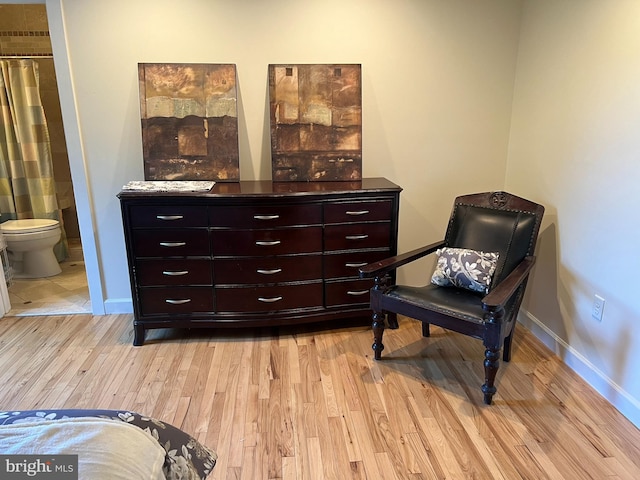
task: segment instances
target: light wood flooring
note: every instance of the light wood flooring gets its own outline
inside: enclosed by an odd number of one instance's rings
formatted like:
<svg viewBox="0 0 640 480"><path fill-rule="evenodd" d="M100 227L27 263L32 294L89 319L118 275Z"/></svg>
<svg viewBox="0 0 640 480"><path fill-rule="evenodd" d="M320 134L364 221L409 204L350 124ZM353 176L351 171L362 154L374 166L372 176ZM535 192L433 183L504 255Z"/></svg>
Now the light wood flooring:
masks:
<svg viewBox="0 0 640 480"><path fill-rule="evenodd" d="M483 406L481 393L483 349L479 341L433 327L431 338L421 338L419 322L401 318L399 330L386 330L383 361L372 360L370 327L363 325L342 325L338 328L304 326L275 329L215 330L157 330L149 332L144 347L132 347L131 315L72 316L10 317L0 318L0 410L51 408L107 408L135 410L181 427L218 452L219 460L212 475L213 479L508 479L640 479L640 432L520 325L515 335L512 362L500 366L497 392L493 406Z"/></svg>

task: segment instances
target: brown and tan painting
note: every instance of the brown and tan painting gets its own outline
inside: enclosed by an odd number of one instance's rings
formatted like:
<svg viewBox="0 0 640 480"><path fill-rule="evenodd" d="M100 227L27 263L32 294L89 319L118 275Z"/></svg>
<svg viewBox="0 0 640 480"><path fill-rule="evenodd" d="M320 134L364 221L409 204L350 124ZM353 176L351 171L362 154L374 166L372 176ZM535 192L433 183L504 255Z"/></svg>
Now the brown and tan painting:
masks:
<svg viewBox="0 0 640 480"><path fill-rule="evenodd" d="M295 65L269 65L270 124L271 128L272 181L353 181L362 179L362 117L361 94L361 66L357 64L299 64Z"/></svg>
<svg viewBox="0 0 640 480"><path fill-rule="evenodd" d="M138 65L140 95L144 168L145 180L196 180L239 181L239 171L236 67L232 64L170 64L142 63Z"/></svg>

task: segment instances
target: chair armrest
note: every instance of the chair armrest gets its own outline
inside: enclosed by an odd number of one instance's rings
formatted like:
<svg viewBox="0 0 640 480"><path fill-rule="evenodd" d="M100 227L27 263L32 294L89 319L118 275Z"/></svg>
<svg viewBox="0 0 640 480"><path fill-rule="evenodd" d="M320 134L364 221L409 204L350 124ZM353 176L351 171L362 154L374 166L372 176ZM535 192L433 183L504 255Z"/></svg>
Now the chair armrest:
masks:
<svg viewBox="0 0 640 480"><path fill-rule="evenodd" d="M495 310L499 307L503 307L517 289L526 279L535 262L535 256L527 256L517 265L515 269L486 295L482 300L483 310Z"/></svg>
<svg viewBox="0 0 640 480"><path fill-rule="evenodd" d="M444 240L439 241L411 251L397 256L391 257L365 265L359 269L360 278L376 277L388 272L396 269L401 266L416 260L425 256L444 246L445 244Z"/></svg>

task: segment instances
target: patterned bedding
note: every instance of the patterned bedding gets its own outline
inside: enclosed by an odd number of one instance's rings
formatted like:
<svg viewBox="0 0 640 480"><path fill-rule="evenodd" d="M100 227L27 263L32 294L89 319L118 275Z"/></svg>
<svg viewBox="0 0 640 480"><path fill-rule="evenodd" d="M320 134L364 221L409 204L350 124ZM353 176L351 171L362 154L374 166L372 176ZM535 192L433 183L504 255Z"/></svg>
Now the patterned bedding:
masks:
<svg viewBox="0 0 640 480"><path fill-rule="evenodd" d="M134 412L118 410L103 410L66 409L62 410L0 411L0 429L5 425L11 425L38 422L49 422L53 420L87 417L107 419L124 422L136 426L148 433L155 439L165 452L163 469L164 477L169 480L205 480L213 469L217 459L216 453L209 449L187 433L167 423Z"/></svg>

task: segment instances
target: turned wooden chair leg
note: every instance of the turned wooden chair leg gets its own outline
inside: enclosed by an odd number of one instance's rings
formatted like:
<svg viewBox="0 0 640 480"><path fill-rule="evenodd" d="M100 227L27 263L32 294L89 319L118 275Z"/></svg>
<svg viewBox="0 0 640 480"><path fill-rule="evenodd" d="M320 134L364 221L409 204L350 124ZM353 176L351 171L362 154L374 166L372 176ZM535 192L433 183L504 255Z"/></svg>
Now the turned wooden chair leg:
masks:
<svg viewBox="0 0 640 480"><path fill-rule="evenodd" d="M374 312L372 325L374 337L374 342L372 346L374 353L374 360L381 360L381 354L384 348L382 341L385 325L385 317L384 313L380 312Z"/></svg>
<svg viewBox="0 0 640 480"><path fill-rule="evenodd" d="M484 403L488 405L492 404L492 398L498 389L494 386L496 374L499 367L499 363L500 349L487 348L485 352L484 368L485 372L485 382L482 386L482 391L484 394Z"/></svg>

